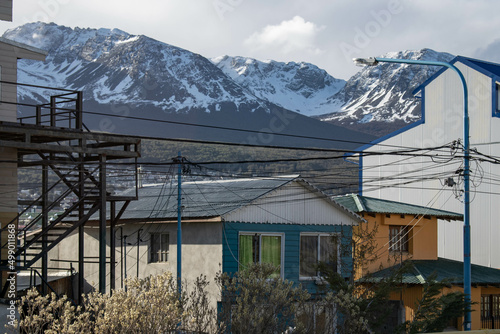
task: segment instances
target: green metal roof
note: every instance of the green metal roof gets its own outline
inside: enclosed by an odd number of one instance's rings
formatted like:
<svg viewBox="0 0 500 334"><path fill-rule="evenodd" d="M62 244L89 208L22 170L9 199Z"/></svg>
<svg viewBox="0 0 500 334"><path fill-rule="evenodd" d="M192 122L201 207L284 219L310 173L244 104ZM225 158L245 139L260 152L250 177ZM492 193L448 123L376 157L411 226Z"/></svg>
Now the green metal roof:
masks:
<svg viewBox="0 0 500 334"><path fill-rule="evenodd" d="M463 262L440 258L436 260L410 260L411 266L409 272L404 274L402 279L402 283L407 284L424 284L430 275L434 273L438 276L435 278L439 281L446 279L449 280L451 284L455 284L459 285L463 284ZM471 267L471 283L475 285L500 285L500 269L497 269L473 264ZM389 276L392 271L396 269L396 265L373 273L366 281L376 282L384 277Z"/></svg>
<svg viewBox="0 0 500 334"><path fill-rule="evenodd" d="M425 215L434 216L440 219L455 220L463 220L463 215L458 213L421 206L376 198L357 195L358 194L351 194L349 195L333 197L334 201L335 201L348 209L356 213L376 213L393 214L416 215Z"/></svg>

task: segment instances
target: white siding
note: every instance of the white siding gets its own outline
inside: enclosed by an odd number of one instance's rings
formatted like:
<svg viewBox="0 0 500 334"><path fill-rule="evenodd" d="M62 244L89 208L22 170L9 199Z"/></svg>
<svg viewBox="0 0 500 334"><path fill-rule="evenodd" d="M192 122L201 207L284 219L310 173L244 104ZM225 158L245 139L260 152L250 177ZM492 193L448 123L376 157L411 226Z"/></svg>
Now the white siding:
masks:
<svg viewBox="0 0 500 334"><path fill-rule="evenodd" d="M275 190L240 209L223 216L226 221L262 223L303 224L317 224L324 225L335 224L352 225L357 223L356 218L350 215L342 209L335 206L327 199L312 191L304 186L300 183L295 181Z"/></svg>
<svg viewBox="0 0 500 334"><path fill-rule="evenodd" d="M443 159L440 163L424 157L409 158L389 156L365 157L363 161L364 177L364 195L422 205L463 213L464 204L454 198L451 188L445 187L441 192L443 179L452 176L457 181L455 172L460 168L461 162L459 158L449 162ZM431 147L446 144L463 137L463 89L456 73L449 69L425 87L425 123L388 139L380 144L415 147ZM497 240L500 235L500 225L495 221L500 215L500 205L495 204L499 198L500 188L497 181L500 175L500 166L484 162L479 165L484 172L484 177L477 176L471 186L471 221L472 263L500 268L500 244ZM500 119L492 117L492 82L490 78L460 63L455 64L465 76L469 90L470 137L471 148L477 147L480 152L500 157L500 144L480 145L500 141ZM438 230L438 256L463 261L463 222L440 222ZM399 180L385 181L381 178L396 174L417 179L433 178L433 180L421 181L406 185L394 186ZM392 150L377 145L366 151ZM471 165L471 172L479 171L474 161ZM366 183L370 179L374 183Z"/></svg>

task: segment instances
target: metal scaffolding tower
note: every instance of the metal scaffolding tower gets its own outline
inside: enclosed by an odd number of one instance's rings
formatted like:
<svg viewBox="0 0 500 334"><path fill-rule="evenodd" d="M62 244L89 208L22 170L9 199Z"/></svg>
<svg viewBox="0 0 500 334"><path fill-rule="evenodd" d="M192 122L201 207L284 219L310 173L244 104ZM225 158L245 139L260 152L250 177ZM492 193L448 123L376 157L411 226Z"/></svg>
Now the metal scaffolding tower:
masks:
<svg viewBox="0 0 500 334"><path fill-rule="evenodd" d="M107 226L110 226L110 235L114 237L114 226L130 202L137 199L137 159L140 155L140 140L121 135L90 132L84 125L82 119L82 92L61 89L61 94L50 96L50 103L38 105L18 119L18 123L8 122L0 122L0 148L17 149L17 165L18 171L29 166L41 174L41 195L34 200L19 202L22 209L10 223L18 225L19 219L26 213L38 208L38 212L26 223L18 226L16 233L18 246L15 253L17 271L36 267L41 268L42 292L46 294L48 285L48 252L73 231L78 231L78 297L84 290L84 225L92 217L99 217L99 291L106 292L106 242ZM128 169L128 180L136 190L133 196L121 196L113 191L112 171L109 167L109 161L129 162L132 167ZM110 287L114 288L115 267L114 238L110 237L111 243ZM5 273L11 272L11 267L3 254L0 263L0 267L5 281ZM64 200L66 204L65 209L61 209L56 217L49 218L49 214L59 207ZM119 212L115 212L116 202L122 202ZM25 104L18 104L28 111L32 106ZM4 284L1 295L5 295L8 284ZM1 232L6 229L7 224L2 224ZM4 243L2 249L8 246Z"/></svg>

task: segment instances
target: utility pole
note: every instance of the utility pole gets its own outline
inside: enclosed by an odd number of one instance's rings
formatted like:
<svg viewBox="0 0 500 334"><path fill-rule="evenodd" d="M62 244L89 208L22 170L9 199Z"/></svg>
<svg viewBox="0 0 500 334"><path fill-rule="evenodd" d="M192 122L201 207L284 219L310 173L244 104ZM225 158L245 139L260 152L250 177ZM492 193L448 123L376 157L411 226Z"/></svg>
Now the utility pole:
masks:
<svg viewBox="0 0 500 334"><path fill-rule="evenodd" d="M127 286L126 282L127 276L127 266L126 262L127 256L127 245L126 238L127 240L127 235L125 235L123 236L124 254L124 273L125 287L125 291L127 291Z"/></svg>
<svg viewBox="0 0 500 334"><path fill-rule="evenodd" d="M137 270L137 274L136 275L138 279L139 277L139 250L140 240L141 242L140 236L142 229L141 227L138 231L137 240Z"/></svg>
<svg viewBox="0 0 500 334"><path fill-rule="evenodd" d="M182 181L182 162L181 151L179 151L177 159L178 165L178 197L177 220L177 282L178 286L179 298L180 298L182 290L181 284L182 282L182 229L181 225L182 205L182 191L181 187Z"/></svg>
<svg viewBox="0 0 500 334"><path fill-rule="evenodd" d="M375 66L380 62L405 64L439 66L448 68L455 72L458 76L462 85L463 95L463 135L464 139L463 156L464 198L464 214L463 237L463 274L465 301L469 304L471 303L471 240L470 217L470 138L468 102L468 87L463 73L454 65L446 62L404 59L377 58L355 58L353 60L356 65L367 66ZM471 331L471 311L469 308L464 315L464 331Z"/></svg>

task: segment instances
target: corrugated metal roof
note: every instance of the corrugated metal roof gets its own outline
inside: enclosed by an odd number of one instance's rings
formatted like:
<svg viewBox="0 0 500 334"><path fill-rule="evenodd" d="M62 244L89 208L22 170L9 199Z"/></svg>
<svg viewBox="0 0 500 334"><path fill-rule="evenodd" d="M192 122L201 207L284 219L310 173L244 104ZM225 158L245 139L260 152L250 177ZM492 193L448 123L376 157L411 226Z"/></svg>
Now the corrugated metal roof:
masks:
<svg viewBox="0 0 500 334"><path fill-rule="evenodd" d="M298 176L223 180L209 181L183 182L181 187L182 195L182 218L207 218L220 216L250 203L261 196L294 180ZM138 190L139 200L132 201L121 218L126 219L171 219L177 217L177 182L173 181L172 183L162 185L146 186ZM92 216L92 220L99 219Z"/></svg>
<svg viewBox="0 0 500 334"><path fill-rule="evenodd" d="M377 213L394 214L417 215L424 215L435 216L440 219L459 220L463 220L463 215L458 213L421 206L393 201L369 197L357 195L358 194L349 194L351 195L339 196L332 198L340 204L352 211L358 213Z"/></svg>
<svg viewBox="0 0 500 334"><path fill-rule="evenodd" d="M406 284L421 284L425 283L429 276L434 273L438 276L435 278L439 281L446 279L453 284L463 284L463 262L440 258L436 260L416 260L410 261L412 265L411 270L403 275L402 282ZM500 269L497 269L473 264L471 267L471 283L479 285L496 285L500 284ZM395 266L373 273L367 281L377 281L384 277L388 277L395 268Z"/></svg>

